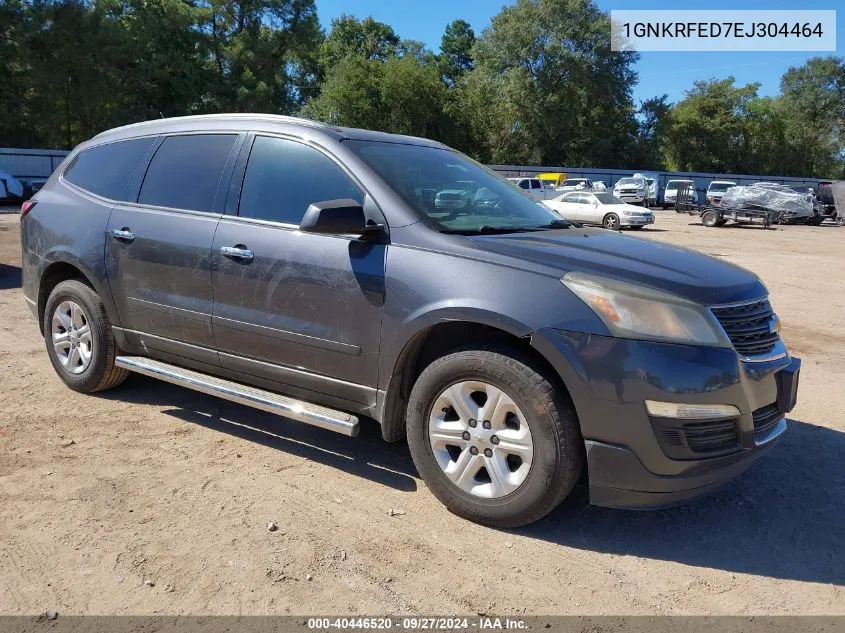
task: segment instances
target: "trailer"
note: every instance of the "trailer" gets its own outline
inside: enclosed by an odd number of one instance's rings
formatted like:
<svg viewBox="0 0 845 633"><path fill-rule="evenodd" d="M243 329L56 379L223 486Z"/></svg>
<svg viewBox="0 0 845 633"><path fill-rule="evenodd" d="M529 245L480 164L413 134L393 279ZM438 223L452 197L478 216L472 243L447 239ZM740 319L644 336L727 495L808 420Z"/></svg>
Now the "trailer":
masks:
<svg viewBox="0 0 845 633"><path fill-rule="evenodd" d="M710 228L723 226L731 221L739 225L759 225L765 228L769 228L779 220L780 213L765 209L753 209L747 208L739 209L708 205L700 209L693 209L689 211L689 215L699 215L703 226Z"/></svg>

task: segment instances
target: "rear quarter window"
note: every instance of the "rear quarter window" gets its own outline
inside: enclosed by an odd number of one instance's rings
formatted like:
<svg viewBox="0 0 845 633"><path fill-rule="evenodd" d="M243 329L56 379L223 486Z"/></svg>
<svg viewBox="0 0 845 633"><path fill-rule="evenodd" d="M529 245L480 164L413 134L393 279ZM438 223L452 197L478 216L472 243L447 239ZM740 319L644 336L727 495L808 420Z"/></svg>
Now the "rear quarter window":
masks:
<svg viewBox="0 0 845 633"><path fill-rule="evenodd" d="M199 211L212 211L222 173L237 136L233 134L198 134L192 135L171 136L165 139L154 155L145 175L138 201L142 204Z"/></svg>
<svg viewBox="0 0 845 633"><path fill-rule="evenodd" d="M155 140L154 136L110 143L84 150L77 155L63 174L64 179L85 190L100 196L116 200L124 200L124 195L127 185L135 170Z"/></svg>

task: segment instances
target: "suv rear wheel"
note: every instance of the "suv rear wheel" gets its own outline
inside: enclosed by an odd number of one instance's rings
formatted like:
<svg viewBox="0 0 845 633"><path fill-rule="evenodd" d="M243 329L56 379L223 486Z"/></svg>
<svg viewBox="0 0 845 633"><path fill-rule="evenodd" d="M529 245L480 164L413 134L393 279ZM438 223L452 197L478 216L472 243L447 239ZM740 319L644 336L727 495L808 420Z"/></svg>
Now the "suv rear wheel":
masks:
<svg viewBox="0 0 845 633"><path fill-rule="evenodd" d="M122 383L128 375L127 370L114 366L117 349L103 304L96 292L88 285L78 280L68 280L58 284L49 295L45 308L43 328L48 354L55 370L69 388L86 393L108 389Z"/></svg>
<svg viewBox="0 0 845 633"><path fill-rule="evenodd" d="M455 514L480 523L501 528L516 527L536 521L554 509L572 491L584 464L584 448L574 410L568 399L520 351L504 346L474 347L460 350L436 360L423 371L412 389L406 419L408 442L416 467L433 494Z"/></svg>

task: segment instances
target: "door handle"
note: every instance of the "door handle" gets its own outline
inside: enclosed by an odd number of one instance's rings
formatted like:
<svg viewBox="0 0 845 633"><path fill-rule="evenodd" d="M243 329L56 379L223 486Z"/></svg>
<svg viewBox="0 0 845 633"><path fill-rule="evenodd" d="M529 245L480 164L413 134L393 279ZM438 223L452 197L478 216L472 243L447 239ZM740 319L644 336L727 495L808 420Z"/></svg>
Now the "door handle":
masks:
<svg viewBox="0 0 845 633"><path fill-rule="evenodd" d="M254 258L254 253L242 245L237 245L234 247L229 247L225 246L220 248L220 253L224 256L229 258L239 263L250 263Z"/></svg>
<svg viewBox="0 0 845 633"><path fill-rule="evenodd" d="M135 239L135 235L132 231L125 227L122 229L112 229L110 232L113 238L126 242L131 242Z"/></svg>

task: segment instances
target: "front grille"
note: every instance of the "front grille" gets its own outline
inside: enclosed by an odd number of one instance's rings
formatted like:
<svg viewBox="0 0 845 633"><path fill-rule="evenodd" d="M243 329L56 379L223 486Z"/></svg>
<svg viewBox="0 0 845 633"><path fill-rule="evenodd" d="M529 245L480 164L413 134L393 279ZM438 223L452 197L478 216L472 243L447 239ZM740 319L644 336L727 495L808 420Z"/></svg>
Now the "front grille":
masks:
<svg viewBox="0 0 845 633"><path fill-rule="evenodd" d="M738 449L740 445L739 434L739 418L734 418L713 420L687 421L683 422L674 419L651 417L651 421L657 435L659 442L667 456L674 459L692 459L729 453Z"/></svg>
<svg viewBox="0 0 845 633"><path fill-rule="evenodd" d="M768 299L763 299L748 303L725 307L712 307L711 311L722 326L737 352L745 356L751 356L765 354L772 351L779 338L778 332L773 332L771 326L775 317Z"/></svg>
<svg viewBox="0 0 845 633"><path fill-rule="evenodd" d="M752 413L754 428L754 432L755 440L760 440L766 438L780 421L783 416L776 403L759 408Z"/></svg>

